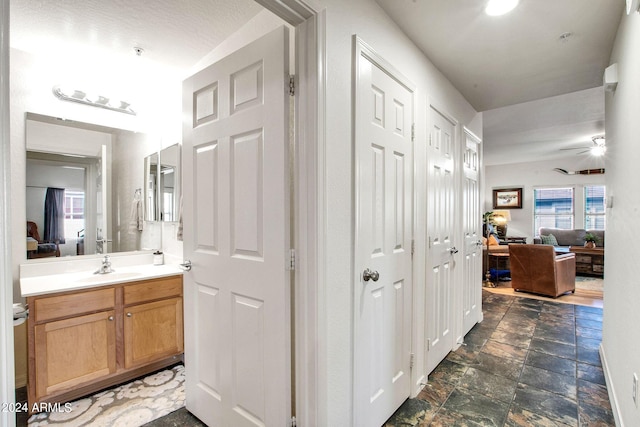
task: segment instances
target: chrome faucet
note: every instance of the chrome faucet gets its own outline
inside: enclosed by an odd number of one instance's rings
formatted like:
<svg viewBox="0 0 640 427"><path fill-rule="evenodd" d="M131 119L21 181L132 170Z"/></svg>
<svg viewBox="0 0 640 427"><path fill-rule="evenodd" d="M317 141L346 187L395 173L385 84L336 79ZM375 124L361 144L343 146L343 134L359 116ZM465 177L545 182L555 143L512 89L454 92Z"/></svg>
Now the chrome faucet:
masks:
<svg viewBox="0 0 640 427"><path fill-rule="evenodd" d="M105 255L102 261L102 264L100 268L93 273L96 274L106 274L111 273L114 271L111 267L110 255Z"/></svg>

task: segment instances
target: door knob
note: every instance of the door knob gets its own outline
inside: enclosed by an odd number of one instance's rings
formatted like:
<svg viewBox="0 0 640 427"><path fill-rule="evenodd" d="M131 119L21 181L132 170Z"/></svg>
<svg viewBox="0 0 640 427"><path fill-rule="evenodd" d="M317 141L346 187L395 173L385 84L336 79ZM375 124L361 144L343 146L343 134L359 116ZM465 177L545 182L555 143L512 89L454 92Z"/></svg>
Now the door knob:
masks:
<svg viewBox="0 0 640 427"><path fill-rule="evenodd" d="M132 317L132 313L131 312L127 312L126 315L128 317Z"/></svg>
<svg viewBox="0 0 640 427"><path fill-rule="evenodd" d="M368 268L367 267L364 271L362 276L364 281L367 282L372 279L374 282L378 281L379 277L379 273L377 271L373 271Z"/></svg>
<svg viewBox="0 0 640 427"><path fill-rule="evenodd" d="M190 271L192 267L192 264L190 260L187 260L183 263L179 264L180 268L185 271Z"/></svg>
<svg viewBox="0 0 640 427"><path fill-rule="evenodd" d="M455 247L450 247L452 248L448 248L448 250L450 253L451 254L455 254L459 252L457 248Z"/></svg>

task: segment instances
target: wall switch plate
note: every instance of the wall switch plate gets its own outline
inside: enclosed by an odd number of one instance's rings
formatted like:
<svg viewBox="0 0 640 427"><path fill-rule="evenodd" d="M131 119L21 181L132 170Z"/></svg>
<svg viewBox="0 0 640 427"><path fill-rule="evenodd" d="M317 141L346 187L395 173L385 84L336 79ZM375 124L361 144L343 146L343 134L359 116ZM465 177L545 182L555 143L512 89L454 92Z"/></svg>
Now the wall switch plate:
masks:
<svg viewBox="0 0 640 427"><path fill-rule="evenodd" d="M636 407L637 409L638 407L638 377L636 373L634 373L633 376L632 395L633 400Z"/></svg>

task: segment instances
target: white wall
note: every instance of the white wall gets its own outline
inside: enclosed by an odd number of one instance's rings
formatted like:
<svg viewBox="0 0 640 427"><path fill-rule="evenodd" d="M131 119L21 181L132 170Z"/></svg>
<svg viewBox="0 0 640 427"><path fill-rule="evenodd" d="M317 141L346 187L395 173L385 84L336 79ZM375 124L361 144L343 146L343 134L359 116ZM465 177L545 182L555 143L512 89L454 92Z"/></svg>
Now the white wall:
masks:
<svg viewBox="0 0 640 427"><path fill-rule="evenodd" d="M424 147L426 140L427 96L431 98L463 124L468 124L476 135L482 136L482 119L451 84L407 38L373 0L324 0L317 2L326 7L327 36L326 41L327 58L326 67L326 117L325 180L326 196L325 229L328 230L324 244L326 254L324 275L326 282L320 291L327 304L320 308L326 322L321 328L326 333L321 339L320 357L327 372L321 372L321 402L319 425L343 426L352 425L353 393L353 320L352 316L354 268L353 263L353 238L352 179L353 173L352 142L352 35L356 34L417 86L415 99L416 147ZM427 165L419 165L424 171Z"/></svg>
<svg viewBox="0 0 640 427"><path fill-rule="evenodd" d="M605 260L605 297L602 346L601 353L604 357L609 395L616 406L617 426L640 426L640 411L632 399L632 374L640 374L640 312L638 306L640 299L640 276L638 272L637 244L634 237L640 235L640 192L636 173L640 164L640 147L638 143L640 128L640 13L622 17L610 62L618 64L618 85L615 93L607 93L605 99L606 132L608 151L606 182L609 194L613 196L613 207L607 211L607 252Z"/></svg>
<svg viewBox="0 0 640 427"><path fill-rule="evenodd" d="M605 175L564 175L552 169L559 168L569 171L603 168L606 160L586 155L576 155L567 159L498 165L485 167L485 176L484 212L493 211L493 190L503 188L523 188L523 198L522 209L511 209L511 220L508 224L508 236L528 237L527 242L531 243L534 235L533 216L533 188L538 187L575 187L575 228L584 228L584 222L582 190L583 185L605 185Z"/></svg>

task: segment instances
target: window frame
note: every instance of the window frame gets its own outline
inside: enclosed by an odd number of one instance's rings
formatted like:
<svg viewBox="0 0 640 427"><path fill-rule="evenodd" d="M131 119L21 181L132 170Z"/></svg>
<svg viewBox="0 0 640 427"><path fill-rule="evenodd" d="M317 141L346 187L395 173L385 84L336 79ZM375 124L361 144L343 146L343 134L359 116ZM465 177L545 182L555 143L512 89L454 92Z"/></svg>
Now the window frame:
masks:
<svg viewBox="0 0 640 427"><path fill-rule="evenodd" d="M553 228L557 228L557 220L555 221L556 225L553 227L549 227L544 225L540 225L538 218L547 218L570 217L570 227L565 229L574 229L576 222L576 185L566 185L564 186L541 186L533 188L532 208L533 214L533 234L534 236L538 234L539 228L544 227ZM557 213L538 213L537 208L537 192L543 190L571 190L571 212L559 214Z"/></svg>
<svg viewBox="0 0 640 427"><path fill-rule="evenodd" d="M606 230L606 184L591 184L583 186L583 204L584 218L583 220L584 224L584 228L588 230ZM587 201L588 193L588 189L597 187L601 187L603 192L602 197L602 212L598 213L592 213L588 212L588 205ZM601 228L588 226L588 219L591 218L603 218L603 227ZM598 223L594 220L594 224Z"/></svg>

